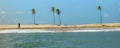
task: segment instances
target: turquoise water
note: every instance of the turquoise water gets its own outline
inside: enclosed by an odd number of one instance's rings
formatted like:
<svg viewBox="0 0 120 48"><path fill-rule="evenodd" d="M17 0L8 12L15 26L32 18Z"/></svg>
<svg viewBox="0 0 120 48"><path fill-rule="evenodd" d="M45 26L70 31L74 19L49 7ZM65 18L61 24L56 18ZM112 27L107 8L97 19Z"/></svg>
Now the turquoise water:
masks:
<svg viewBox="0 0 120 48"><path fill-rule="evenodd" d="M65 33L14 33L4 34L0 34L0 48L120 48L120 32L79 32L73 33L71 32L67 33L63 32Z"/></svg>

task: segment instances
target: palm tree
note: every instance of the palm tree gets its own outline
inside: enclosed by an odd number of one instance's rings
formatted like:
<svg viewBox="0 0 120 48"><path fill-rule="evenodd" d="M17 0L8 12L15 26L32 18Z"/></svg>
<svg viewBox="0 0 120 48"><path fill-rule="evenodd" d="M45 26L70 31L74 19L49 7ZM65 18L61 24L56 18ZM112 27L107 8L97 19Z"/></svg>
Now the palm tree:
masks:
<svg viewBox="0 0 120 48"><path fill-rule="evenodd" d="M35 16L36 12L34 8L32 8L32 16L33 14L34 25L36 25L35 18Z"/></svg>
<svg viewBox="0 0 120 48"><path fill-rule="evenodd" d="M51 10L53 14L53 23L55 26L55 9L53 5L51 8Z"/></svg>
<svg viewBox="0 0 120 48"><path fill-rule="evenodd" d="M60 11L59 9L56 9L56 12L59 17L59 25L61 25L61 17L59 16L61 12Z"/></svg>
<svg viewBox="0 0 120 48"><path fill-rule="evenodd" d="M102 10L101 6L98 6L97 10L98 9L99 12L100 10L100 23L102 26L102 14L101 10Z"/></svg>

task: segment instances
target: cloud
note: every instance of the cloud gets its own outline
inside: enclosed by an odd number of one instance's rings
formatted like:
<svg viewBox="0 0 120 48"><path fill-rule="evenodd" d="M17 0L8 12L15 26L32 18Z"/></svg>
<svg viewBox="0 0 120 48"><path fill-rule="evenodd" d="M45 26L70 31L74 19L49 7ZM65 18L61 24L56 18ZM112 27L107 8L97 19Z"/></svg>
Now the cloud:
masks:
<svg viewBox="0 0 120 48"><path fill-rule="evenodd" d="M5 11L0 11L0 14L7 14L7 12Z"/></svg>
<svg viewBox="0 0 120 48"><path fill-rule="evenodd" d="M120 11L120 1L117 5L118 7L118 11Z"/></svg>
<svg viewBox="0 0 120 48"><path fill-rule="evenodd" d="M97 0L99 4L100 3L104 1L103 0Z"/></svg>
<svg viewBox="0 0 120 48"><path fill-rule="evenodd" d="M96 0L98 1L100 0Z"/></svg>
<svg viewBox="0 0 120 48"><path fill-rule="evenodd" d="M103 16L104 17L108 17L110 15L108 13L104 13Z"/></svg>
<svg viewBox="0 0 120 48"><path fill-rule="evenodd" d="M24 11L16 11L16 14L24 14Z"/></svg>
<svg viewBox="0 0 120 48"><path fill-rule="evenodd" d="M15 19L17 20L15 21L20 22L20 19L18 18Z"/></svg>
<svg viewBox="0 0 120 48"><path fill-rule="evenodd" d="M120 8L117 9L120 11Z"/></svg>
<svg viewBox="0 0 120 48"><path fill-rule="evenodd" d="M120 3L117 4L120 6Z"/></svg>
<svg viewBox="0 0 120 48"><path fill-rule="evenodd" d="M31 14L32 14L30 10L28 13Z"/></svg>

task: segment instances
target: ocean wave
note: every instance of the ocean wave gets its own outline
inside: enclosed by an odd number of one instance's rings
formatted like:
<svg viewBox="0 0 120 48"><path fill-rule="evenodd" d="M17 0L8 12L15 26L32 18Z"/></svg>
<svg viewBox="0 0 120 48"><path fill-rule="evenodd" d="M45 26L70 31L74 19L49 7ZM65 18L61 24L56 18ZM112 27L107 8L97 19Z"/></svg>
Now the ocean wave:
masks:
<svg viewBox="0 0 120 48"><path fill-rule="evenodd" d="M116 28L112 29L86 29L76 30L64 31L55 31L51 30L53 31L45 30L37 30L25 29L19 29L7 30L1 30L0 33L53 33L66 32L103 32L116 31L120 31L120 28Z"/></svg>
<svg viewBox="0 0 120 48"><path fill-rule="evenodd" d="M120 28L116 28L114 29L93 29L81 30L74 30L71 32L105 32L116 31L120 31Z"/></svg>
<svg viewBox="0 0 120 48"><path fill-rule="evenodd" d="M15 29L13 30L4 30L0 31L0 33L46 33L53 32L55 31L51 31L39 30L33 30L27 29L29 30L23 29L19 29L21 30Z"/></svg>

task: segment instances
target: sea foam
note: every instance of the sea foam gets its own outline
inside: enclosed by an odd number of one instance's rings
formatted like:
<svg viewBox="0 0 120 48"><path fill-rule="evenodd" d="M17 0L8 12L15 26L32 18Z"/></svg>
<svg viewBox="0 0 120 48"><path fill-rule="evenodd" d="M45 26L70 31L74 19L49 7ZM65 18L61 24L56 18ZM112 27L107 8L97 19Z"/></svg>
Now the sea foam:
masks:
<svg viewBox="0 0 120 48"><path fill-rule="evenodd" d="M120 31L120 28L116 28L112 29L86 29L76 30L64 31L53 31L45 30L41 30L37 29L39 30L35 29L36 30L30 29L18 29L6 30L1 30L0 33L54 33L67 32L105 32L116 31Z"/></svg>
<svg viewBox="0 0 120 48"><path fill-rule="evenodd" d="M15 30L4 30L0 31L0 33L46 33L53 32L55 31L50 31L40 30L36 30L24 29L19 29L21 30L17 29L13 29Z"/></svg>
<svg viewBox="0 0 120 48"><path fill-rule="evenodd" d="M71 32L105 32L116 31L120 31L120 28L115 28L113 29L92 29L80 30L74 30Z"/></svg>

